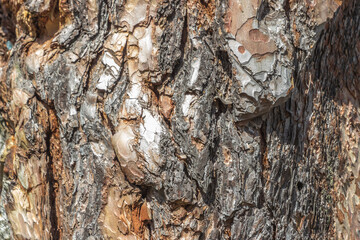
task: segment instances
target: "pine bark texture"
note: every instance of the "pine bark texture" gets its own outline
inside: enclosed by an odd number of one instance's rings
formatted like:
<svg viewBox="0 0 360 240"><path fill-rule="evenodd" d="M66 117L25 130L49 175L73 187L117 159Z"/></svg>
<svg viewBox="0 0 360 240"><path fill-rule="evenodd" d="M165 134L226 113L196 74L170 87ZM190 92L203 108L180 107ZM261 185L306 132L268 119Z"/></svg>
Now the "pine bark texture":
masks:
<svg viewBox="0 0 360 240"><path fill-rule="evenodd" d="M291 239L360 239L360 81L360 1L354 0L184 0L0 0L0 169L3 174L0 215L0 239Z"/></svg>

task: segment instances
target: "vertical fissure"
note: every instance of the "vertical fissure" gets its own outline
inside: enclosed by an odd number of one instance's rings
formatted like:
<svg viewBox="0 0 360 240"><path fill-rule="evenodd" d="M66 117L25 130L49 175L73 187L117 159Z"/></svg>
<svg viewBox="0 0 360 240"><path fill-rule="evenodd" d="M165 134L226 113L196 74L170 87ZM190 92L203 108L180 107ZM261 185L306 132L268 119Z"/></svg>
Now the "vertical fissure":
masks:
<svg viewBox="0 0 360 240"><path fill-rule="evenodd" d="M45 105L47 109L48 113L49 126L48 127L45 140L46 144L47 166L47 170L46 179L49 185L48 191L50 214L49 218L50 222L50 232L53 239L60 239L60 233L58 225L57 213L56 204L56 187L58 183L54 176L54 166L53 168L54 160L51 144L51 139L54 137L53 128L53 121L55 121L51 119L51 114L54 114L52 109L47 105Z"/></svg>

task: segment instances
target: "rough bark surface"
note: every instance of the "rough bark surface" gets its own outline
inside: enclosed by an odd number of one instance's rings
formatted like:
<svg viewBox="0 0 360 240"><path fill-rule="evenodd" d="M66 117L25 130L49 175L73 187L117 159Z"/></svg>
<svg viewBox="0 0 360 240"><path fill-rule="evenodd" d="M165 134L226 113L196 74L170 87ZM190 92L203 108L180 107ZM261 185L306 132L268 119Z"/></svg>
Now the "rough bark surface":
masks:
<svg viewBox="0 0 360 240"><path fill-rule="evenodd" d="M0 169L3 174L0 214L0 239L360 239L360 165L360 62L360 2L356 0L261 0L53 0L0 0Z"/></svg>

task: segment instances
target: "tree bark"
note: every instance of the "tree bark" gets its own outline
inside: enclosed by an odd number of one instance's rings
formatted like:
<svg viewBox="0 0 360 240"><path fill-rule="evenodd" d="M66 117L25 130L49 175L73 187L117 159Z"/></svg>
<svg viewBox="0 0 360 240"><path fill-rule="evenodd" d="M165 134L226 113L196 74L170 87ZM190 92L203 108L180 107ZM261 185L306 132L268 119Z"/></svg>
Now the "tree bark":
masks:
<svg viewBox="0 0 360 240"><path fill-rule="evenodd" d="M1 177L0 239L360 239L359 210L360 184L359 168L360 156L360 63L360 2L356 0L319 0L311 1L269 0L151 0L59 0L0 0L0 167Z"/></svg>

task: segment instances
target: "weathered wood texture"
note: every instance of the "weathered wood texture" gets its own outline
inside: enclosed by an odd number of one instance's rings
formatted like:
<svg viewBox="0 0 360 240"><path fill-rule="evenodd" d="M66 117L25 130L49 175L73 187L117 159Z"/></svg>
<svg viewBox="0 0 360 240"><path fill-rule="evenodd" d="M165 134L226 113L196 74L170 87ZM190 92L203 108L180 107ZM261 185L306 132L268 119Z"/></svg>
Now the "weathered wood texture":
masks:
<svg viewBox="0 0 360 240"><path fill-rule="evenodd" d="M0 0L0 154L4 170L0 214L0 239L360 239L360 178L359 174L360 120L359 111L360 4L359 0L261 0L128 0Z"/></svg>

